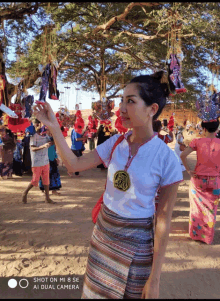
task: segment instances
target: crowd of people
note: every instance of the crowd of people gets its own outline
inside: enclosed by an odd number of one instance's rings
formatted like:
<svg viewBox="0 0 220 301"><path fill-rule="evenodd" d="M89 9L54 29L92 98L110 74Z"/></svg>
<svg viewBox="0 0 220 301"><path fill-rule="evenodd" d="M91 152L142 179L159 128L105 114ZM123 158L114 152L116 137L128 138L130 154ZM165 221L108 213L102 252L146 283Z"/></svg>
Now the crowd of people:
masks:
<svg viewBox="0 0 220 301"><path fill-rule="evenodd" d="M158 119L166 103L166 98L175 88L169 78L164 82L164 72L160 71L152 75L137 76L125 87L120 106L120 113L123 126L129 129L124 135L114 132L108 132L108 127L101 125L95 135L88 135L88 128L82 133L77 132L72 123L71 140L71 148L67 144L51 106L47 103L34 106L33 113L36 119L33 124L34 131L28 130L25 138L29 136L29 146L31 162L32 179L22 196L22 202L26 204L29 190L36 186L45 192L45 202L51 204L55 203L49 196L49 190L57 192L61 187L61 181L58 169L58 160L57 151L67 169L69 175L79 177L81 172L96 167L107 170L107 180L96 222L93 229L83 287L82 298L159 298L160 276L170 232L172 214L177 195L179 183L183 181L183 173L188 172L191 177L189 191L190 210L189 219L189 234L192 239L211 244L213 240L217 209L220 192L220 154L219 125L218 116L214 116L212 120L203 120L200 127L197 127L201 137L192 140L188 148L184 142L183 129L189 130L189 126L177 126L166 135L161 135L162 123ZM3 126L1 130L1 137L3 144L1 148L1 175L11 177L14 168L18 174L20 163L13 164L13 160L21 163L22 151L22 141L21 145ZM191 170L188 164L187 157L193 151L197 151L197 162L195 170ZM86 142L89 142L90 151L83 154ZM174 151L167 145L175 140ZM96 137L98 146L94 146Z"/></svg>

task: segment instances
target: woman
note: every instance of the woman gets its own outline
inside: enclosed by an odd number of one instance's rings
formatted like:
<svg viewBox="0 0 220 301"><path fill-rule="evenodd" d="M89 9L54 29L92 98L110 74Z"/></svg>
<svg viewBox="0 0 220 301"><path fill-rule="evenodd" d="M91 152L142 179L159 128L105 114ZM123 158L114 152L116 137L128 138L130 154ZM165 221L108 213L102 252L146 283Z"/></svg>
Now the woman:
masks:
<svg viewBox="0 0 220 301"><path fill-rule="evenodd" d="M96 132L97 140L97 146L103 143L110 138L110 135L105 135L105 131L104 130L105 128L103 124L101 124L98 129L97 134ZM107 168L102 164L104 163L100 164L96 167L99 168L101 168L101 170L105 170Z"/></svg>
<svg viewBox="0 0 220 301"><path fill-rule="evenodd" d="M158 137L167 144L168 143L174 142L173 141L173 133L170 129L169 131L169 134L164 135L160 134L160 133L162 129L162 124L160 120L155 120L153 123L153 131L157 133L158 133Z"/></svg>
<svg viewBox="0 0 220 301"><path fill-rule="evenodd" d="M57 191L62 187L61 182L59 171L58 169L59 161L56 151L56 148L54 144L48 148L48 152L50 168L49 176L50 178L49 190L51 190L53 195L60 195L60 192ZM39 186L40 189L43 193L44 191L44 186L42 182L42 180L40 177ZM53 141L53 139L51 133L48 129L45 129L45 134L51 137L51 141Z"/></svg>
<svg viewBox="0 0 220 301"><path fill-rule="evenodd" d="M220 190L220 140L214 136L218 130L219 120L217 120L210 122L205 122L203 121L201 125L204 131L204 136L206 137L193 139L187 148L182 152L181 157L183 163L187 171L191 176L189 191L190 208L189 229L189 234L192 239L201 241L211 245L214 237L214 228L216 220L217 206L218 206ZM186 157L193 151L197 151L197 162L194 172L189 167Z"/></svg>
<svg viewBox="0 0 220 301"><path fill-rule="evenodd" d="M184 143L184 137L182 132L184 128L182 127L180 127L178 132L177 133L176 137L176 141L175 145L174 150L180 159L181 167L182 167L182 171L185 171L186 170L181 160L180 156L182 152L186 147Z"/></svg>
<svg viewBox="0 0 220 301"><path fill-rule="evenodd" d="M17 135L16 133L14 136L14 139L16 146L15 150L13 154L13 173L17 176L21 176L23 175L23 171L22 166L23 166L22 157L22 149L23 149L22 145L19 140L18 142Z"/></svg>
<svg viewBox="0 0 220 301"><path fill-rule="evenodd" d="M16 145L14 140L14 136L12 132L4 127L2 127L0 132L2 141L4 144L1 153L1 162L2 160L0 171L2 179L3 178L7 177L7 179L12 178L13 168L13 153L15 149Z"/></svg>
<svg viewBox="0 0 220 301"><path fill-rule="evenodd" d="M111 162L108 162L112 147L121 135L114 135L95 149L82 157L76 158L71 152L63 138L54 114L48 103L43 106L37 105L34 109L36 116L50 128L59 152L67 168L73 172L77 170L81 171L89 169L103 163L108 167L108 172L105 192L103 196L103 202L92 235L86 272L84 282L82 298L159 298L159 286L161 270L169 235L172 212L176 198L179 182L183 180L180 163L171 149L154 134L152 126L153 119L157 119L166 103L166 98L169 94L168 85L160 81L164 79L163 72L159 72L151 76L146 75L134 78L125 88L120 108L120 113L122 117L123 126L134 129L124 135L123 141L115 148ZM157 213L157 223L155 235L153 229L153 219L155 210L154 197L159 185L161 186L160 200Z"/></svg>

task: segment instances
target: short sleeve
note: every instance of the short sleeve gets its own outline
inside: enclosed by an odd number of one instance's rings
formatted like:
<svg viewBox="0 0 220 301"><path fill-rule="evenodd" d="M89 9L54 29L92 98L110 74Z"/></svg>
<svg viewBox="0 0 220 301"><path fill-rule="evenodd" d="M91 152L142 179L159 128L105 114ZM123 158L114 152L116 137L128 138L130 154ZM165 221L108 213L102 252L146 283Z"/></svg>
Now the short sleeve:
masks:
<svg viewBox="0 0 220 301"><path fill-rule="evenodd" d="M75 139L81 138L82 136L82 135L76 132L75 133Z"/></svg>
<svg viewBox="0 0 220 301"><path fill-rule="evenodd" d="M197 149L197 139L194 139L190 142L189 147L191 147L195 152Z"/></svg>
<svg viewBox="0 0 220 301"><path fill-rule="evenodd" d="M36 145L36 135L34 135L30 137L30 147L32 145Z"/></svg>
<svg viewBox="0 0 220 301"><path fill-rule="evenodd" d="M117 134L111 137L107 140L101 144L96 147L96 152L97 150L98 155L105 166L106 167L108 167L109 163L110 155L111 155L111 151L115 143L120 136L121 135Z"/></svg>
<svg viewBox="0 0 220 301"><path fill-rule="evenodd" d="M170 143L172 140L171 135L170 137L167 133L165 136L164 142L166 143Z"/></svg>
<svg viewBox="0 0 220 301"><path fill-rule="evenodd" d="M162 173L160 183L160 187L163 187L174 184L183 180L183 176L182 169L180 162L176 154L171 148L166 156L164 156Z"/></svg>

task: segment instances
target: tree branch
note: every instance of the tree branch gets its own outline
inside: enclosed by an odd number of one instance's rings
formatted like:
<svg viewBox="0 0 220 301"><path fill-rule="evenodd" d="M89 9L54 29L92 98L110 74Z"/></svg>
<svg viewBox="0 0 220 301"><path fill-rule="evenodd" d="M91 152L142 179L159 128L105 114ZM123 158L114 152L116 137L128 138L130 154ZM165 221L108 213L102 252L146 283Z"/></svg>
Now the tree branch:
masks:
<svg viewBox="0 0 220 301"><path fill-rule="evenodd" d="M128 14L132 9L133 7L138 6L142 6L140 7L146 6L151 7L161 5L161 3L152 2L148 2L140 3L133 2L129 4L128 5L125 9L123 13L110 19L109 21L104 24L98 26L93 30L93 34L95 34L99 32L100 31L108 30L115 22L125 20L125 19Z"/></svg>

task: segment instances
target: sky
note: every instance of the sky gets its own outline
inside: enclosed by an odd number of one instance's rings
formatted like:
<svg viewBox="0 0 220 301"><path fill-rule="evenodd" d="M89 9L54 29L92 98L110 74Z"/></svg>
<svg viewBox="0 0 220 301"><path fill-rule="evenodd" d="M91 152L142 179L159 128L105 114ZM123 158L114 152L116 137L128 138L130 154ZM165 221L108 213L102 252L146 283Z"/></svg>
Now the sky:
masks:
<svg viewBox="0 0 220 301"><path fill-rule="evenodd" d="M89 109L91 109L91 105L93 101L98 101L99 99L99 94L90 92L82 91L75 83L71 83L65 84L58 82L57 85L57 89L61 92L60 95L59 100L53 100L48 98L48 91L47 94L46 101L50 104L53 110L53 111L57 112L61 106L65 106L69 110L75 110L75 105L76 103L80 104L80 110ZM34 97L34 101L39 100L39 93L37 94L32 90L34 89L27 89L29 95L33 95ZM119 107L120 98L115 98L115 107ZM16 95L12 97L12 103L15 101ZM64 88L67 87L69 88Z"/></svg>

